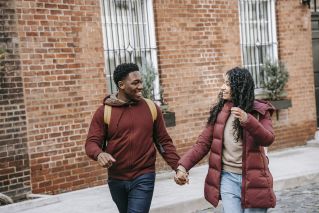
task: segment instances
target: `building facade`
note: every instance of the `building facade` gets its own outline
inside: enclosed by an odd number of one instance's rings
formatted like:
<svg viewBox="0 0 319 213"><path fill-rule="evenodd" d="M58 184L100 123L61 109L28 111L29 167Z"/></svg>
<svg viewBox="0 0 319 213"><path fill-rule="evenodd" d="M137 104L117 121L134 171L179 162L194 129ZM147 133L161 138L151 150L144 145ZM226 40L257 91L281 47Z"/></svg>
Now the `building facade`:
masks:
<svg viewBox="0 0 319 213"><path fill-rule="evenodd" d="M100 168L97 163L88 159L84 151L84 144L92 115L102 102L104 96L115 89L110 80L113 67L121 62L133 60L143 66L150 62L157 74L155 82L155 90L158 94L162 88L162 96L169 106L169 110L175 112L175 126L167 127L180 155L192 146L205 124L209 110L216 99L223 77L223 73L234 66L246 66L256 75L256 85L260 87L258 74L265 55L270 58L284 62L290 75L286 88L286 99L291 100L291 107L278 110L273 116L276 138L271 150L303 145L313 137L317 128L312 50L310 9L296 0L274 0L270 1L260 0L136 0L132 1L114 0L110 1L82 0L0 0L1 29L0 47L6 50L5 57L1 62L0 127L0 192L7 194L16 200L23 199L28 192L54 194L105 184L107 175L105 170ZM158 155L157 170L170 169Z"/></svg>

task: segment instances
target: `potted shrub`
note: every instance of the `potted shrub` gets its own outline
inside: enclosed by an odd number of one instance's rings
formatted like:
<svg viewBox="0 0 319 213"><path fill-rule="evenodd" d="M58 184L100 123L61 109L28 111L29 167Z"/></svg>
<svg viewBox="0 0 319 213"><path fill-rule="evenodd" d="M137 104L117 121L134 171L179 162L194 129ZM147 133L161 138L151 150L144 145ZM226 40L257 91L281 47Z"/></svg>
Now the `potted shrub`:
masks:
<svg viewBox="0 0 319 213"><path fill-rule="evenodd" d="M143 90L142 92L144 97L152 100L157 102L159 104L167 127L171 127L176 125L175 120L175 113L173 112L168 111L168 106L163 97L163 89L160 89L160 100L155 100L154 87L154 81L156 77L154 67L147 64L143 64L141 71L142 71L143 85Z"/></svg>
<svg viewBox="0 0 319 213"><path fill-rule="evenodd" d="M268 61L262 66L262 71L264 82L263 81L263 86L266 90L268 94L268 100L274 105L277 110L280 109L286 109L292 106L291 104L291 100L286 99L284 89L289 77L288 71L287 70L285 66L282 62L276 62L272 63Z"/></svg>
<svg viewBox="0 0 319 213"><path fill-rule="evenodd" d="M154 89L154 81L156 77L153 66L151 66L147 64L143 64L141 67L141 70L143 82L143 92L142 90L143 97L153 100L155 100Z"/></svg>
<svg viewBox="0 0 319 213"><path fill-rule="evenodd" d="M4 59L5 54L5 50L2 48L0 48L0 59Z"/></svg>

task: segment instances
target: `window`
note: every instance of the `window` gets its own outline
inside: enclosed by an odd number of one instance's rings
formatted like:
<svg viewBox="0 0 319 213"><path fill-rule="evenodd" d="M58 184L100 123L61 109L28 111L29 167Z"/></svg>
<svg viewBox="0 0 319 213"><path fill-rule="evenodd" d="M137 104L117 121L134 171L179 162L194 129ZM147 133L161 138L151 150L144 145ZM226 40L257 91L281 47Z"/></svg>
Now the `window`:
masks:
<svg viewBox="0 0 319 213"><path fill-rule="evenodd" d="M277 50L277 39L275 17L275 0L239 0L240 29L241 35L241 42L242 60L243 66L249 70L253 76L257 92L262 90L262 84L264 81L263 76L261 72L261 66L267 61L276 62L278 57Z"/></svg>
<svg viewBox="0 0 319 213"><path fill-rule="evenodd" d="M114 85L112 74L116 66L122 63L126 63L130 62L138 64L141 70L153 67L153 71L155 72L156 76L154 83L154 89L155 99L159 99L159 81L157 73L157 56L154 23L152 0L101 0L102 16L102 25L104 45L105 65L106 76L109 82L109 89L112 93L117 90L116 85Z"/></svg>
<svg viewBox="0 0 319 213"><path fill-rule="evenodd" d="M317 7L319 7L318 3L319 3L317 0L312 0L314 1L310 1L310 7L312 12L314 13L318 13L319 12L319 8Z"/></svg>

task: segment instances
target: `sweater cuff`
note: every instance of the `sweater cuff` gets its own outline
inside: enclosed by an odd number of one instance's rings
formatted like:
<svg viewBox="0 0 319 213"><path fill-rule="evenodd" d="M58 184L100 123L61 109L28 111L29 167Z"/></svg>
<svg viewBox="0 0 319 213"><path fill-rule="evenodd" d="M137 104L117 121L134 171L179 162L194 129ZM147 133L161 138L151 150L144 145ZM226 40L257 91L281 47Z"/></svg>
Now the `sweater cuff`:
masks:
<svg viewBox="0 0 319 213"><path fill-rule="evenodd" d="M241 126L244 127L245 127L247 123L248 123L251 118L252 115L248 113L247 114L247 118L245 122L240 122Z"/></svg>
<svg viewBox="0 0 319 213"><path fill-rule="evenodd" d="M97 160L98 155L103 151L99 150L95 152L93 156L94 156L94 160L98 161Z"/></svg>

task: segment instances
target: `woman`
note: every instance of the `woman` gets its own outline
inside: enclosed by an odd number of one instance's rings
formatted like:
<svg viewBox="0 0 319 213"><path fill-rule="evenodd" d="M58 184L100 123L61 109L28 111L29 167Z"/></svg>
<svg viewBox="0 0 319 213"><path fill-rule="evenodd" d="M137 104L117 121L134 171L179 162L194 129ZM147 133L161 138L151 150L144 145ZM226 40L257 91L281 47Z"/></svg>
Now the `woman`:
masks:
<svg viewBox="0 0 319 213"><path fill-rule="evenodd" d="M211 110L206 127L200 135L195 145L180 159L178 169L175 178L176 183L181 185L188 181L187 173L197 163L210 151L209 160L209 168L205 183L204 193L206 198L212 205L216 207L221 197L223 208L225 213L267 212L267 208L274 207L276 203L276 199L273 189L273 181L272 176L268 168L268 158L266 157L264 148L272 144L274 140L274 136L271 119L271 116L274 109L272 105L266 102L255 100L254 91L254 83L251 75L248 70L236 67L228 71L224 77L224 83L218 98L218 102Z"/></svg>

